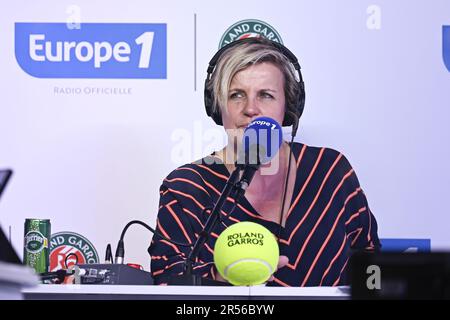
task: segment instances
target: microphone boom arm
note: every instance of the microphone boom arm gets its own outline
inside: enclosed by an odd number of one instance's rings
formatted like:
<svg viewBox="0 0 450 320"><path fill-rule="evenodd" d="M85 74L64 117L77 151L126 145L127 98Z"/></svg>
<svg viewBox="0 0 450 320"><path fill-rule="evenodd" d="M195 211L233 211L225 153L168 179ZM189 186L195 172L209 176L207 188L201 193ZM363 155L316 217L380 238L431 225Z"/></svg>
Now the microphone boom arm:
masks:
<svg viewBox="0 0 450 320"><path fill-rule="evenodd" d="M185 262L185 275L192 275L193 264L194 264L200 250L208 239L210 234L214 229L220 217L221 211L227 198L234 192L240 183L238 183L239 176L242 169L240 166L236 166L235 170L232 173L227 181L225 186L210 215L203 229L200 233L188 257ZM238 190L236 196L234 197L235 205L243 193Z"/></svg>

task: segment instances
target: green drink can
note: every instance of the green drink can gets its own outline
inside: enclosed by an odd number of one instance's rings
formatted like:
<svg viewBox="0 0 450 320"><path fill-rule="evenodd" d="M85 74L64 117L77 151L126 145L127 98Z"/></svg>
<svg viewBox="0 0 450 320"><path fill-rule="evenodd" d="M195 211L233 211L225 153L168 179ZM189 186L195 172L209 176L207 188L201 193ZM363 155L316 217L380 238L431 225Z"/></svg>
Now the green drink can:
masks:
<svg viewBox="0 0 450 320"><path fill-rule="evenodd" d="M51 234L51 225L49 219L25 219L24 236L24 264L34 268L35 272L38 273L48 272L49 266L49 257L50 249L49 245Z"/></svg>

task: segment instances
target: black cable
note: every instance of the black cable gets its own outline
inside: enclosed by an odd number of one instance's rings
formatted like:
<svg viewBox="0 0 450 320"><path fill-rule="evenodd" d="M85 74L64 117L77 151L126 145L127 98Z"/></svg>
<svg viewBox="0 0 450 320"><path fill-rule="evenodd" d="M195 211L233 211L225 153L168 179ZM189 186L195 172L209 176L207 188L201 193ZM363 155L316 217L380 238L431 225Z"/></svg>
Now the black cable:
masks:
<svg viewBox="0 0 450 320"><path fill-rule="evenodd" d="M289 152L288 165L283 194L283 198L282 203L280 215L279 228L277 237L278 242L280 242L284 212L284 208L285 204L286 196L289 180L291 164L293 150L292 149L293 144L294 140L298 127L298 118L295 118L293 126L293 128L291 136L291 141L289 145Z"/></svg>
<svg viewBox="0 0 450 320"><path fill-rule="evenodd" d="M68 254L65 259L64 262L66 270L67 269L69 268L67 262L68 258L72 256L75 256L75 261L77 261L73 264L76 265L78 264L78 257L75 253L71 252L73 253Z"/></svg>
<svg viewBox="0 0 450 320"><path fill-rule="evenodd" d="M224 217L228 219L234 211L238 204L239 199L234 199L233 205L229 211L229 212L224 215ZM226 228L230 227L224 223L226 222L223 221L222 215L220 219L219 219L222 225Z"/></svg>
<svg viewBox="0 0 450 320"><path fill-rule="evenodd" d="M151 227L145 223L141 221L137 220L132 220L127 224L123 230L121 235L120 240L123 241L125 234L127 230L130 226L134 224L138 224L144 227L153 233L157 235L167 241L171 243L179 246L188 247L192 247L193 244L180 243L167 238L156 230Z"/></svg>

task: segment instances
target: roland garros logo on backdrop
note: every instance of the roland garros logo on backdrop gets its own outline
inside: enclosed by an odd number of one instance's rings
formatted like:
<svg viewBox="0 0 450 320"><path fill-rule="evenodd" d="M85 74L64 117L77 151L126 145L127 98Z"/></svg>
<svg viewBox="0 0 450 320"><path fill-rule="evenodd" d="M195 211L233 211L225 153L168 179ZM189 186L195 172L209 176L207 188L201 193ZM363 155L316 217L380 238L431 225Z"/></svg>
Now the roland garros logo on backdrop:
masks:
<svg viewBox="0 0 450 320"><path fill-rule="evenodd" d="M219 48L221 48L229 43L234 41L240 39L259 36L263 36L268 39L279 43L283 44L280 34L270 25L264 21L253 19L248 19L237 22L229 27L223 35L220 41Z"/></svg>
<svg viewBox="0 0 450 320"><path fill-rule="evenodd" d="M51 236L50 245L50 271L56 271L56 270L69 268L76 264L87 264L99 263L99 259L98 254L95 248L89 240L81 235L73 232L59 232ZM67 257L67 267L65 263Z"/></svg>

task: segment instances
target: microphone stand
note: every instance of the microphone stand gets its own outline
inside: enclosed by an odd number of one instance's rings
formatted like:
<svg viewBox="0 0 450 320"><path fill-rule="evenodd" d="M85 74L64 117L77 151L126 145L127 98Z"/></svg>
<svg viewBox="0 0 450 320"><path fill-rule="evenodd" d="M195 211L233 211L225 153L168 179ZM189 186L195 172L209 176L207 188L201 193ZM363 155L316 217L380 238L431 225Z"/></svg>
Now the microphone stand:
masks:
<svg viewBox="0 0 450 320"><path fill-rule="evenodd" d="M230 284L220 281L218 281L202 277L193 273L193 266L200 250L203 246L216 226L220 218L221 211L228 197L231 196L234 200L236 206L240 198L244 195L245 191L254 175L260 166L248 164L246 165L238 164L227 181L225 186L210 215L203 229L200 233L190 253L185 262L183 275L179 276L171 277L167 280L169 285L217 285L222 286ZM241 179L239 181L239 177L242 170L243 172Z"/></svg>

